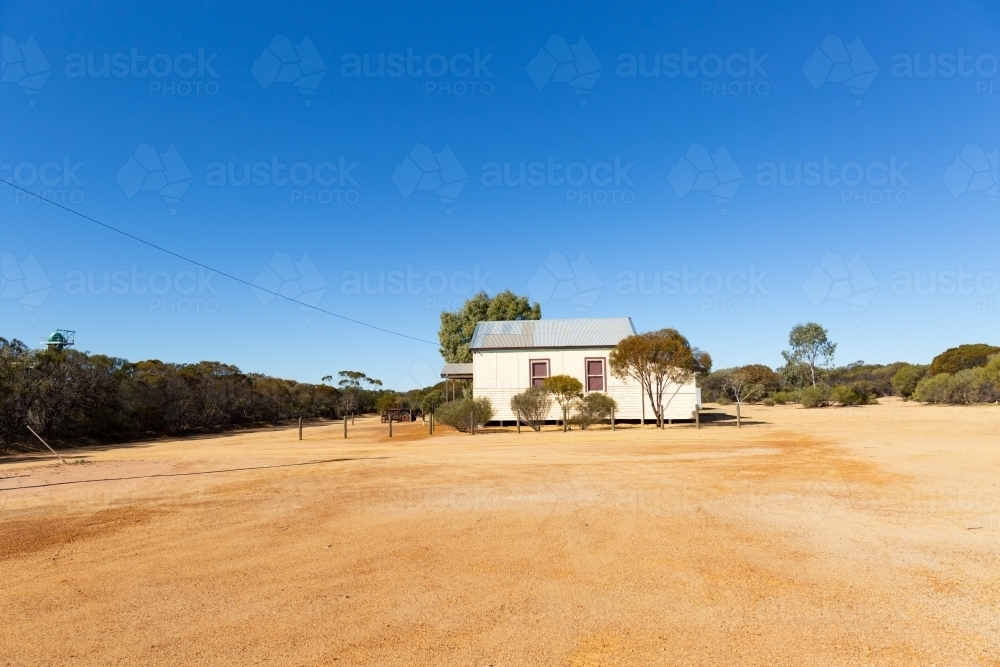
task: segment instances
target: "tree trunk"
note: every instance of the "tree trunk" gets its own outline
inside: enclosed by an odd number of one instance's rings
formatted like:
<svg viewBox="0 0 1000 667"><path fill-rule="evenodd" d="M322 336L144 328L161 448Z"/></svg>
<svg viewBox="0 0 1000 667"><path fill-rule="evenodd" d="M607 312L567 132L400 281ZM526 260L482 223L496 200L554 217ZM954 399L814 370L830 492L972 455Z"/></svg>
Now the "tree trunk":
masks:
<svg viewBox="0 0 1000 667"><path fill-rule="evenodd" d="M736 409L737 413L737 427L741 429L741 412L740 408L741 404L738 400L736 403L737 407Z"/></svg>

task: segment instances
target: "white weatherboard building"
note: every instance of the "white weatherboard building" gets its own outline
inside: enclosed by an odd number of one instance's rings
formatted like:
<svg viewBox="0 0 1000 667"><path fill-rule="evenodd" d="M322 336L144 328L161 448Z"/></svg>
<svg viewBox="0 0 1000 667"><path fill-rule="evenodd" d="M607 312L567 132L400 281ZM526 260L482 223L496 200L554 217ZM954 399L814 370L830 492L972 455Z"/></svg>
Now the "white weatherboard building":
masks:
<svg viewBox="0 0 1000 667"><path fill-rule="evenodd" d="M655 416L648 398L636 381L616 379L610 372L608 356L620 340L636 333L631 318L599 319L538 320L481 322L477 324L470 345L473 357L472 369L473 396L489 398L494 408L496 421L514 423L516 416L510 406L510 398L531 386L541 384L545 377L563 374L575 377L581 381L585 392L605 392L617 401L616 420L638 421L644 418L653 423ZM669 385L664 393L665 419L688 420L700 402L700 391L693 382L683 385ZM548 419L553 421L561 419L561 409L554 403ZM461 365L467 374L468 365Z"/></svg>

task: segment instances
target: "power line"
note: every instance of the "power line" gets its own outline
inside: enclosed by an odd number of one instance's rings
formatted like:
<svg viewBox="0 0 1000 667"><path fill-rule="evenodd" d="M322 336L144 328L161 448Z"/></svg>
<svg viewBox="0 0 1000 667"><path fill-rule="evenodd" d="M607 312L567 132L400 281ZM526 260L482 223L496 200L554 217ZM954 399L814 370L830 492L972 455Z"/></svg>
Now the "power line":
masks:
<svg viewBox="0 0 1000 667"><path fill-rule="evenodd" d="M54 201L40 197L35 193L0 177L0 182L30 195L34 196L47 203L125 237L159 251L218 274L237 282L297 304L355 324L393 335L428 344L436 345L437 343L384 328L342 315L317 306L305 303L279 293L256 285L250 282L155 244Z"/></svg>

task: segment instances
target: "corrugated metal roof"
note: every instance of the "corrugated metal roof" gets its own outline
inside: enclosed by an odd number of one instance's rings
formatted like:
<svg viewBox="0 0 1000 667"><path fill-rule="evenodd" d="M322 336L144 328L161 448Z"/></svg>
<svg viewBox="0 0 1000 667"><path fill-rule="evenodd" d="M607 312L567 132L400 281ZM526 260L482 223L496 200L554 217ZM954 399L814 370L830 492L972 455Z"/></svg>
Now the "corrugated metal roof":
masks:
<svg viewBox="0 0 1000 667"><path fill-rule="evenodd" d="M471 377L473 374L473 363L450 363L444 365L441 373L441 377L448 377L467 376Z"/></svg>
<svg viewBox="0 0 1000 667"><path fill-rule="evenodd" d="M469 346L471 350L494 349L525 349L591 347L614 347L624 338L636 333L630 317L620 318L589 318L558 320L533 320L478 322Z"/></svg>

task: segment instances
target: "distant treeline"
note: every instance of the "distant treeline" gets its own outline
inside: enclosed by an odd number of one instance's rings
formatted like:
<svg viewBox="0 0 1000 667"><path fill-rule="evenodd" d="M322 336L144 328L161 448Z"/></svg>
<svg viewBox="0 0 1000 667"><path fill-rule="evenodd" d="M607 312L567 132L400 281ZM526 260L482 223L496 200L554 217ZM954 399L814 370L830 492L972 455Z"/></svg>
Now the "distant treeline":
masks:
<svg viewBox="0 0 1000 667"><path fill-rule="evenodd" d="M354 387L340 388L322 384L307 384L242 371L235 366L208 361L191 364L170 364L155 360L135 362L72 350L32 350L19 341L0 338L0 446L33 442L26 423L46 438L57 440L119 441L161 435L178 435L278 422L299 418L336 418L345 413L371 413L382 391Z"/></svg>
<svg viewBox="0 0 1000 667"><path fill-rule="evenodd" d="M967 404L1000 401L1000 347L983 344L968 344L949 349L935 357L929 365L919 365L902 362L887 364L866 364L860 361L843 366L817 369L817 385L812 387L808 373L801 367L791 363L773 370L757 365L767 371L759 375L763 386L757 397L765 403L801 403L807 407L816 407L833 403L846 404L874 403L879 397L894 396L931 403ZM700 379L704 401L726 403L730 401L726 380L736 369L720 369Z"/></svg>

